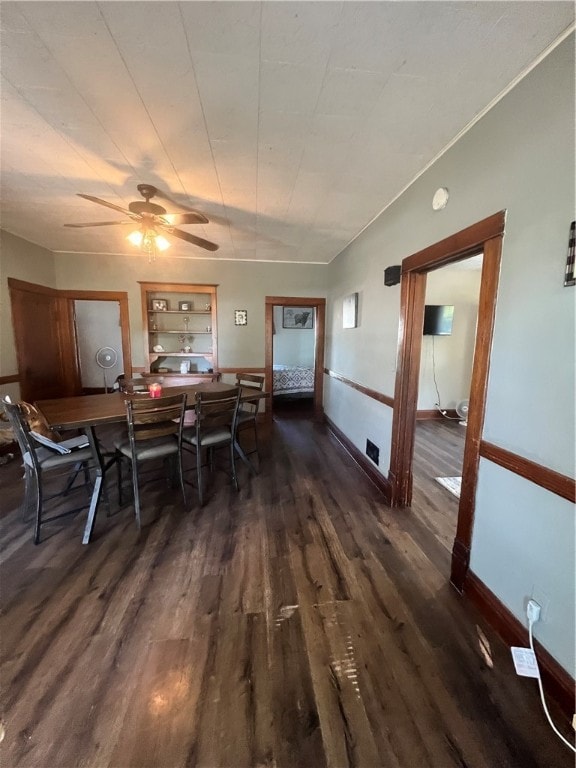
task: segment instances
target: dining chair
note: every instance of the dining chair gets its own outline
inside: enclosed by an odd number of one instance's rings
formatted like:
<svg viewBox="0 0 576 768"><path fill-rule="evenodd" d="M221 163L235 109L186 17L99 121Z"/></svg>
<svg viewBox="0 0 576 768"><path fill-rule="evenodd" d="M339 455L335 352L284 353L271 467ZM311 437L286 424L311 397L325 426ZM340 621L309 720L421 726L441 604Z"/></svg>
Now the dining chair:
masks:
<svg viewBox="0 0 576 768"><path fill-rule="evenodd" d="M148 384L145 378L128 378L123 375L116 378L116 384L120 392L127 394L132 394L135 392L146 392L148 389Z"/></svg>
<svg viewBox="0 0 576 768"><path fill-rule="evenodd" d="M28 511L33 503L35 515L34 544L40 544L40 530L42 525L85 509L89 504L45 518L43 514L45 510L45 503L56 498L66 497L71 491L80 470L84 470L84 487L91 487L88 468L94 458L91 447L75 447L85 441L75 438L57 442L58 449L52 449L40 444L33 436L26 414L23 403L14 403L6 396L2 402L6 414L11 425L22 455L25 474L25 494L23 506L23 516L26 521ZM64 470L72 470L71 474L67 473L67 480L63 490L46 496L44 489L45 477L47 473Z"/></svg>
<svg viewBox="0 0 576 768"><path fill-rule="evenodd" d="M254 441L255 445L254 449L244 453L247 456L256 452L258 459L258 467L260 464L260 458L258 442L257 425L257 418L259 410L260 397L253 400L245 400L246 394L246 390L252 389L258 393L262 392L265 380L264 376L253 374L240 372L236 374L236 386L243 389L243 399L238 413L237 424L237 433L247 427L252 427L254 434Z"/></svg>
<svg viewBox="0 0 576 768"><path fill-rule="evenodd" d="M213 468L213 450L229 446L231 475L236 490L238 490L235 463L235 445L236 423L241 393L240 389L230 389L217 392L205 390L201 390L196 393L195 414L196 418L194 426L184 429L182 439L183 448L195 453L198 494L201 507L204 502L202 468L202 455L203 449L207 449L207 460L211 469Z"/></svg>
<svg viewBox="0 0 576 768"><path fill-rule="evenodd" d="M186 404L186 393L156 398L136 396L125 401L127 419L128 439L118 439L115 444L117 460L119 502L122 506L122 459L127 459L131 464L136 523L139 531L141 527L141 510L139 486L139 467L144 462L157 459L172 460L176 461L183 500L186 505L186 493L184 483L181 448L184 416Z"/></svg>

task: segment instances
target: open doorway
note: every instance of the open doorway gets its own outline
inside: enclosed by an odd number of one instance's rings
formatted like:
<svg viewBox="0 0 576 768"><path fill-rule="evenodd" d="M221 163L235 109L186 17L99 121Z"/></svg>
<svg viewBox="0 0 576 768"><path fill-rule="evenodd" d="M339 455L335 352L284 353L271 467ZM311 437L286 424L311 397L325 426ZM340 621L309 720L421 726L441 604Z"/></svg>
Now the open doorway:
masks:
<svg viewBox="0 0 576 768"><path fill-rule="evenodd" d="M88 299L74 300L74 317L76 332L76 342L79 364L82 394L92 394L110 391L119 375L124 374L122 334L119 302Z"/></svg>
<svg viewBox="0 0 576 768"><path fill-rule="evenodd" d="M392 445L389 478L392 506L407 506L411 505L413 486L413 461L417 407L418 387L424 318L427 275L440 267L463 260L481 251L483 255L478 312L462 473L462 480L456 534L453 546L450 581L458 591L462 591L469 565L481 440L484 421L487 385L505 219L505 212L501 211L403 260L401 288L401 312L399 328L399 345L392 431Z"/></svg>
<svg viewBox="0 0 576 768"><path fill-rule="evenodd" d="M274 305L273 311L273 405L275 414L285 418L292 417L309 418L313 416L314 410L315 380L315 311L313 307L292 307Z"/></svg>
<svg viewBox="0 0 576 768"><path fill-rule="evenodd" d="M301 394L312 402L308 415L319 420L323 415L323 386L325 309L325 298L295 297L271 297L266 297L265 320L265 355L266 389L272 394L267 404L267 417L272 420L276 405L282 409L282 398L275 403L275 396ZM297 411L300 397L287 398L297 403L294 407ZM275 344L275 335L279 338ZM287 399L283 399L286 406Z"/></svg>
<svg viewBox="0 0 576 768"><path fill-rule="evenodd" d="M419 376L413 466L413 506L421 518L423 523L447 550L451 551L456 533L473 362L477 322L482 260L482 253L427 273L425 300L425 308Z"/></svg>

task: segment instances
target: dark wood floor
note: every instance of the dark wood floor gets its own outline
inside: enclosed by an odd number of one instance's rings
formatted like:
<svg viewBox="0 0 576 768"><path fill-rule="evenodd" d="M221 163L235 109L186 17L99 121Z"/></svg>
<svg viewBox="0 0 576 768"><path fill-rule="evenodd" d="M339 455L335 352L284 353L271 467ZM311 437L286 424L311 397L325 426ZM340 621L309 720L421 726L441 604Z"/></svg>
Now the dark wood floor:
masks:
<svg viewBox="0 0 576 768"><path fill-rule="evenodd" d="M435 538L451 551L455 536L459 501L454 495L436 481L435 477L448 477L461 476L462 471L465 435L465 428L455 420L420 420L416 425L413 467L413 512Z"/></svg>
<svg viewBox="0 0 576 768"><path fill-rule="evenodd" d="M254 478L240 469L241 493L232 491L224 474L216 474L206 507L182 510L178 493L161 485L149 486L144 495L144 529L137 536L130 508L97 521L95 539L87 548L80 545L84 515L50 527L41 546L33 547L31 529L20 522L17 508L20 498L16 461L0 469L3 555L2 578L2 714L6 731L1 757L2 768L151 767L339 767L570 766L572 757L549 730L540 709L535 681L515 677L509 652L472 608L448 587L449 552L418 509L392 512L323 425L296 419L277 420L263 444L262 472Z"/></svg>

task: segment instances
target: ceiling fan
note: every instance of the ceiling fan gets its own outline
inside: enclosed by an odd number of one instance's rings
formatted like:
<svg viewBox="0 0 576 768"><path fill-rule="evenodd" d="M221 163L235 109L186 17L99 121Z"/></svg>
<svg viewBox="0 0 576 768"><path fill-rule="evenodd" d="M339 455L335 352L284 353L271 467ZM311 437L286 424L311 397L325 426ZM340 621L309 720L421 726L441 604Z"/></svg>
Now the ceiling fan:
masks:
<svg viewBox="0 0 576 768"><path fill-rule="evenodd" d="M164 250L170 246L169 241L163 236L163 232L210 251L218 251L218 245L177 228L175 225L204 224L209 222L208 218L198 211L190 211L186 213L169 214L164 207L149 201L159 193L158 189L150 184L138 184L137 188L144 200L130 202L127 209L93 196L78 193L78 196L117 211L130 218L126 220L71 224L63 225L74 228L81 228L94 226L137 225L137 229L127 236L134 245L139 246L150 255L155 254L156 250Z"/></svg>

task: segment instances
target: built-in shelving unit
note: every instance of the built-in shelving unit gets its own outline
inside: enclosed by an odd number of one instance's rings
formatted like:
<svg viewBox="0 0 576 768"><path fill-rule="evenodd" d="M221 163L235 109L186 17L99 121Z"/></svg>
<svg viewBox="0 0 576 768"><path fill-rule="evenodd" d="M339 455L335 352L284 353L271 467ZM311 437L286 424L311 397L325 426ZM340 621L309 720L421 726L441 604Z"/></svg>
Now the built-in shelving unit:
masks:
<svg viewBox="0 0 576 768"><path fill-rule="evenodd" d="M216 284L192 284L140 282L142 299L142 307L145 350L150 372L163 373L179 373L182 362L188 363L190 374L209 373L217 372L217 309Z"/></svg>

